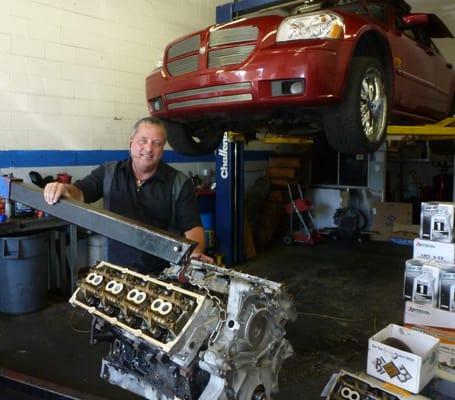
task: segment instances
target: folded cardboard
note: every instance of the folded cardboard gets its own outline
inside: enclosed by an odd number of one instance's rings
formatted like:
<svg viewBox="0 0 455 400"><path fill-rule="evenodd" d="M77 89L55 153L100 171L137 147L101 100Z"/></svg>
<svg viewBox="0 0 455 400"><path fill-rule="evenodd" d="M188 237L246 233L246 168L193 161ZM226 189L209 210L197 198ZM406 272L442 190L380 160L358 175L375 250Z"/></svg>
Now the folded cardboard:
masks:
<svg viewBox="0 0 455 400"><path fill-rule="evenodd" d="M434 376L436 372L438 361L439 340L429 335L394 324L391 324L370 338L369 341L367 365L367 373L374 377L397 386L414 393L419 393L423 388ZM406 351L385 343L392 339L402 343L412 350L410 352Z"/></svg>
<svg viewBox="0 0 455 400"><path fill-rule="evenodd" d="M397 223L404 224L411 224L412 220L412 204L408 203L382 202L373 207L373 218L371 230L377 232L371 236L373 240L388 241L393 234L393 225Z"/></svg>
<svg viewBox="0 0 455 400"><path fill-rule="evenodd" d="M419 258L434 259L434 260L446 262L451 263L455 263L455 243L449 243L439 242L417 238L414 240L413 249L413 258Z"/></svg>
<svg viewBox="0 0 455 400"><path fill-rule="evenodd" d="M404 224L395 222L393 225L392 230L392 237L395 238L409 239L412 240L418 237L419 237L420 231L420 225L408 224Z"/></svg>

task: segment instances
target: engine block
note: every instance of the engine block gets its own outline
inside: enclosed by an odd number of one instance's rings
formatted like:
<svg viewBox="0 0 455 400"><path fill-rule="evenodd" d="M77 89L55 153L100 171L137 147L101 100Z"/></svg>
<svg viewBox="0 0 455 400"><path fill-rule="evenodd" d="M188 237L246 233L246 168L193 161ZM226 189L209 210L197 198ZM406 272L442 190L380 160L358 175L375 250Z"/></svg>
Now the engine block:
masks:
<svg viewBox="0 0 455 400"><path fill-rule="evenodd" d="M101 377L112 383L149 399L172 400L214 399L269 400L272 393L278 391L278 374L283 361L294 353L285 336L284 326L288 320L296 319L294 308L282 285L271 281L197 261L192 261L184 267L172 265L157 279L103 261L90 270L70 299L70 303L87 311L93 315L92 340L110 340L111 346L110 353L102 360Z"/></svg>

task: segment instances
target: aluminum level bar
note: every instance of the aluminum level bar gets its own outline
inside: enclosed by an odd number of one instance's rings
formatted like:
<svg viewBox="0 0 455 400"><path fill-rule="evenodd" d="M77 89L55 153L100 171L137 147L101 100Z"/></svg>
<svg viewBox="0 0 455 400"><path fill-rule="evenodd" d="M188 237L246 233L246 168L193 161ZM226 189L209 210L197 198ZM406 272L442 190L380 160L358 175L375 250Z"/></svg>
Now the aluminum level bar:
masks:
<svg viewBox="0 0 455 400"><path fill-rule="evenodd" d="M0 183L0 196L29 206L66 221L102 235L161 258L175 264L182 264L187 258L192 250L196 247L196 243L181 237L122 216L106 210L97 208L79 201L63 199L53 205L49 205L44 201L43 190L33 185L24 183L19 180L3 177Z"/></svg>

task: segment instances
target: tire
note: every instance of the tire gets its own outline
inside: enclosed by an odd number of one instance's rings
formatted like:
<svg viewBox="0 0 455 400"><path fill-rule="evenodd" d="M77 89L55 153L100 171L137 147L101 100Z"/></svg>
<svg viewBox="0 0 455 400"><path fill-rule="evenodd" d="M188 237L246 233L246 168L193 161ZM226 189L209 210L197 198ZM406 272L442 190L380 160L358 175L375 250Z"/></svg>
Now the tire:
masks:
<svg viewBox="0 0 455 400"><path fill-rule="evenodd" d="M292 245L294 241L292 236L290 235L284 235L282 239L283 244L287 246Z"/></svg>
<svg viewBox="0 0 455 400"><path fill-rule="evenodd" d="M213 152L218 147L222 140L224 131L220 129L215 129L212 131L207 128L197 128L193 129L190 125L177 123L169 121L164 121L167 131L167 139L172 148L178 153L189 156L197 156L209 154Z"/></svg>
<svg viewBox="0 0 455 400"><path fill-rule="evenodd" d="M344 154L364 154L376 151L384 141L386 137L388 106L388 100L385 76L383 69L379 61L372 57L353 57L344 99L340 104L330 108L324 113L323 118L324 129L327 140L333 149Z"/></svg>

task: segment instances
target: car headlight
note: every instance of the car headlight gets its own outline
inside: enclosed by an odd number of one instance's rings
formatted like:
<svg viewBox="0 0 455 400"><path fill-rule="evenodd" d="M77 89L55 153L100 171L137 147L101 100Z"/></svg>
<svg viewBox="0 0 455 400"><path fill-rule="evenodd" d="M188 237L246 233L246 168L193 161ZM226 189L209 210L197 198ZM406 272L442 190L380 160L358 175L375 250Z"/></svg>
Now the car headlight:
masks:
<svg viewBox="0 0 455 400"><path fill-rule="evenodd" d="M285 19L278 28L277 37L277 42L282 42L295 40L314 39L321 39L325 38L330 39L338 39L342 38L344 31L344 22L341 16L333 13L324 12L322 13L294 16Z"/></svg>

